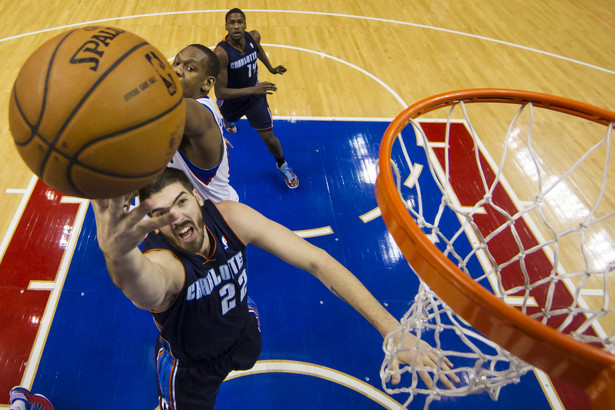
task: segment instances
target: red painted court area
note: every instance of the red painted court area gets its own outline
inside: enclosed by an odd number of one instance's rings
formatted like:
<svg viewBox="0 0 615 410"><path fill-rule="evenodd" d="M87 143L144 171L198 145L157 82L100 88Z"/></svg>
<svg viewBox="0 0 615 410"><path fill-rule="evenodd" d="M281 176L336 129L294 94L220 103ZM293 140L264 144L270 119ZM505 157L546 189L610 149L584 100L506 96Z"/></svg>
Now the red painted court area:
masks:
<svg viewBox="0 0 615 410"><path fill-rule="evenodd" d="M33 290L28 288L31 281L48 281L55 282L58 271L80 205L71 203L60 203L62 195L39 180L36 184L29 200L23 212L0 264L0 298L2 305L0 316L0 361L1 365L0 382L0 392L8 392L13 386L20 385L28 364L36 366L39 358L31 356L34 345L51 292L47 290ZM8 394L0 394L0 403L8 404ZM51 310L56 306L49 306Z"/></svg>
<svg viewBox="0 0 615 410"><path fill-rule="evenodd" d="M472 207L484 198L485 192L481 172L489 189L493 183L497 175L479 150L479 165L476 160L475 150L478 150L465 125L460 123L451 123L448 153L450 182L462 206ZM543 250L539 250L528 254L523 259L510 264L501 270L502 283L505 290L516 288L521 288L514 296L524 296L525 292L523 286L526 280L522 267L522 261L530 283L537 282L551 275L554 266ZM539 243L535 235L523 218L518 218L514 223L491 238L488 244L489 251L498 264L504 264L521 252L516 238L520 241L524 250L532 249ZM504 212L512 217L519 211L502 185L498 183L493 191L492 198L493 205L483 207L486 213L473 215L473 219L484 237L490 235L507 222L507 217ZM540 313L543 307L548 305L550 286L553 286L551 304L551 310L569 307L574 304L574 298L561 280L555 283L545 281L542 285L533 288L527 293L536 300L537 306L527 308L527 315ZM566 409L590 409L591 405L581 390L557 380L552 380ZM421 125L430 143L444 143L446 139L446 124L425 122ZM439 145L432 148L443 170L446 163L446 149ZM550 316L547 321L547 325L556 328L564 322L568 314ZM575 330L584 322L585 318L578 315L566 327L565 333ZM584 333L595 335L594 329L590 328Z"/></svg>

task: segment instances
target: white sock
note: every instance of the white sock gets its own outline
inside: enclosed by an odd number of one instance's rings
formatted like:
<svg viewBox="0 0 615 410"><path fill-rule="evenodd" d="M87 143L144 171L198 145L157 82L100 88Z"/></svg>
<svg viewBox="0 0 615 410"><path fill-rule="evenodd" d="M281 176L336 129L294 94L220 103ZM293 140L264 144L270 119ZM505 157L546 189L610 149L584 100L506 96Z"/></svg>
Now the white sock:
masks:
<svg viewBox="0 0 615 410"><path fill-rule="evenodd" d="M9 410L27 410L26 404L21 400L16 400L11 406Z"/></svg>

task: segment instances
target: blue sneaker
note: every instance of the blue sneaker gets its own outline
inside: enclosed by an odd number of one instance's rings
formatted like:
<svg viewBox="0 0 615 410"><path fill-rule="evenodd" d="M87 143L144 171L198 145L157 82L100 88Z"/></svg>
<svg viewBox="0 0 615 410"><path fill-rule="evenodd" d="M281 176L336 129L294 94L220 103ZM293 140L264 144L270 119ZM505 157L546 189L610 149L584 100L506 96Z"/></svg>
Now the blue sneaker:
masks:
<svg viewBox="0 0 615 410"><path fill-rule="evenodd" d="M25 388L17 386L10 390L10 404L20 401L24 402L27 410L54 410L53 406L48 399L43 396L39 394L33 394Z"/></svg>
<svg viewBox="0 0 615 410"><path fill-rule="evenodd" d="M233 122L227 122L225 119L224 122L224 126L227 131L232 134L236 134L237 132L237 128L235 123Z"/></svg>
<svg viewBox="0 0 615 410"><path fill-rule="evenodd" d="M295 174L286 162L280 167L278 167L279 171L284 175L286 184L289 188L293 189L297 188L299 184L299 180Z"/></svg>

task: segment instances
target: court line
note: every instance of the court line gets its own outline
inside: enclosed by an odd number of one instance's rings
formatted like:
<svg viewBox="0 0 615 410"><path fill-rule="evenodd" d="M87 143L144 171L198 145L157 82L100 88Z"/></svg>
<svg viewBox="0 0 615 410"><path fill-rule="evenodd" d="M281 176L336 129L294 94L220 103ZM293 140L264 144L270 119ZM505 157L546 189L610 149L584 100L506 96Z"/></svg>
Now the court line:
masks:
<svg viewBox="0 0 615 410"><path fill-rule="evenodd" d="M363 69L351 63L341 59L337 57L332 56L325 53L299 47L284 45L263 43L262 46L284 48L301 51L313 54L315 54L324 58L327 58L346 65L364 74L384 87L402 106L404 108L408 107L408 104L394 91L392 87L391 87L374 75Z"/></svg>
<svg viewBox="0 0 615 410"><path fill-rule="evenodd" d="M367 397L388 409L402 409L401 404L386 394L367 383L352 376L334 369L319 365L304 362L285 360L263 360L257 362L252 369L244 371L234 371L229 374L225 380L226 381L241 377L264 373L292 373L316 377L330 381L353 390Z"/></svg>
<svg viewBox="0 0 615 410"><path fill-rule="evenodd" d="M64 196L60 199L60 203L71 203L80 204L76 213L68 241L60 262L55 281L31 281L28 289L45 290L51 290L44 312L40 321L39 327L22 380L22 385L28 388L32 387L45 346L46 342L55 314L76 246L89 205L89 200L80 198Z"/></svg>
<svg viewBox="0 0 615 410"><path fill-rule="evenodd" d="M359 216L359 218L364 222L362 223L367 223L381 216L381 211L379 207L377 207L373 209Z"/></svg>
<svg viewBox="0 0 615 410"><path fill-rule="evenodd" d="M325 226L325 227L302 230L300 230L292 231L300 237L305 238L315 237L320 236L329 235L334 233L332 228L329 226Z"/></svg>
<svg viewBox="0 0 615 410"><path fill-rule="evenodd" d="M317 15L367 20L393 24L397 24L452 34L477 39L536 53L591 68L611 74L615 74L615 71L560 55L542 50L514 43L474 34L438 27L414 23L376 17L362 16L338 13L321 12L313 11L286 10L244 9L245 12L283 13ZM32 35L39 34L51 31L76 27L84 25L137 18L173 15L204 13L227 13L227 9L219 10L193 10L169 12L148 13L135 15L114 17L64 25L16 35L0 39L0 42L12 40Z"/></svg>
<svg viewBox="0 0 615 410"><path fill-rule="evenodd" d="M384 117L334 117L318 116L320 117L312 116L273 116L274 119L279 120L284 120L292 122L299 121L329 121L352 122L381 122L390 123L395 119L392 117L388 118Z"/></svg>
<svg viewBox="0 0 615 410"><path fill-rule="evenodd" d="M2 260L19 222L28 203L38 178L33 175L30 180L27 187L24 189L7 189L6 193L14 194L15 193L23 195L21 200L16 210L0 245L0 260Z"/></svg>

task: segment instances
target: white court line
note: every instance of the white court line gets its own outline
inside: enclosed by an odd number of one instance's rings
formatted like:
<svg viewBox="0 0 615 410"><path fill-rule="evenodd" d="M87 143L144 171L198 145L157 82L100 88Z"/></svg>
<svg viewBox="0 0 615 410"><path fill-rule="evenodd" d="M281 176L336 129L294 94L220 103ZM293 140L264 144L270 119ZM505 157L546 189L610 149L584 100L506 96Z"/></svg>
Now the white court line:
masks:
<svg viewBox="0 0 615 410"><path fill-rule="evenodd" d="M33 280L29 283L27 290L42 290L51 291L55 288L56 284L56 282L55 281Z"/></svg>
<svg viewBox="0 0 615 410"><path fill-rule="evenodd" d="M403 25L448 33L456 35L478 39L524 50L544 55L558 59L581 65L615 75L615 71L549 52L505 41L460 31L425 25L383 18L324 12L291 10L251 9L243 9L244 12L284 13L293 14L299 14L318 15L376 21L386 23ZM16 35L0 39L0 42L12 40L32 35L39 34L51 31L65 29L87 25L121 20L169 15L194 14L201 13L227 13L227 9L219 10L195 10L168 12L163 12L114 17L64 25Z"/></svg>
<svg viewBox="0 0 615 410"><path fill-rule="evenodd" d="M327 235L332 234L334 233L331 227L329 226L325 226L327 227L315 228L311 229L294 231L297 235L303 238L307 238Z"/></svg>
<svg viewBox="0 0 615 410"><path fill-rule="evenodd" d="M367 223L381 216L381 211L378 207L360 216L360 219L365 223Z"/></svg>
<svg viewBox="0 0 615 410"><path fill-rule="evenodd" d="M404 108L408 107L408 105L401 97L401 96L394 91L393 88L388 85L383 81L374 75L363 69L351 63L336 57L329 55L325 53L299 47L285 45L271 44L263 43L263 46L272 47L277 47L301 51L309 53L318 55L325 58L331 59L338 62L348 66L364 74L372 79L378 83L386 89L401 105Z"/></svg>
<svg viewBox="0 0 615 410"><path fill-rule="evenodd" d="M580 294L584 296L604 296L605 294L604 290L602 289L581 289Z"/></svg>
<svg viewBox="0 0 615 410"><path fill-rule="evenodd" d="M522 296L506 296L505 295L504 300L507 304L514 306L525 306L523 305L530 307L538 307L538 303L536 301L534 297L530 297L526 298Z"/></svg>
<svg viewBox="0 0 615 410"><path fill-rule="evenodd" d="M423 165L421 164L415 163L412 165L412 169L409 173L408 178L404 181L403 185L409 188L413 188L417 182L421 174L423 169Z"/></svg>
<svg viewBox="0 0 615 410"><path fill-rule="evenodd" d="M273 116L274 119L279 120L285 120L293 122L305 120L306 121L317 121L328 122L332 121L349 122L381 122L388 123L392 122L395 118L375 117L331 117L299 116Z"/></svg>
<svg viewBox="0 0 615 410"><path fill-rule="evenodd" d="M484 207L480 206L481 207L463 206L461 206L459 207L461 211L466 213L466 214L470 213L477 214L485 214L487 213Z"/></svg>
<svg viewBox="0 0 615 410"><path fill-rule="evenodd" d="M31 281L28 289L41 290L49 290L51 293L47 302L43 316L39 320L40 325L37 334L22 380L22 385L30 389L34 380L47 338L56 310L62 291L76 245L85 217L89 204L88 200L79 198L69 197L62 197L59 203L75 203L79 204L79 208L75 216L74 222L71 228L69 237L56 277L55 281ZM29 199L31 193L27 195Z"/></svg>
<svg viewBox="0 0 615 410"><path fill-rule="evenodd" d="M31 194L38 179L37 177L33 175L26 189L8 189L4 192L14 194L22 194L23 196L16 210L0 245L0 260L4 259L3 258L9 243L12 238L16 228L20 220L24 210L30 198Z"/></svg>
<svg viewBox="0 0 615 410"><path fill-rule="evenodd" d="M312 376L327 380L351 389L365 396L378 403L387 409L401 409L401 404L396 401L386 394L367 383L345 373L327 367L304 362L281 360L265 360L258 361L252 369L245 371L234 371L229 374L225 380L226 381L240 377L263 373L291 373Z"/></svg>

